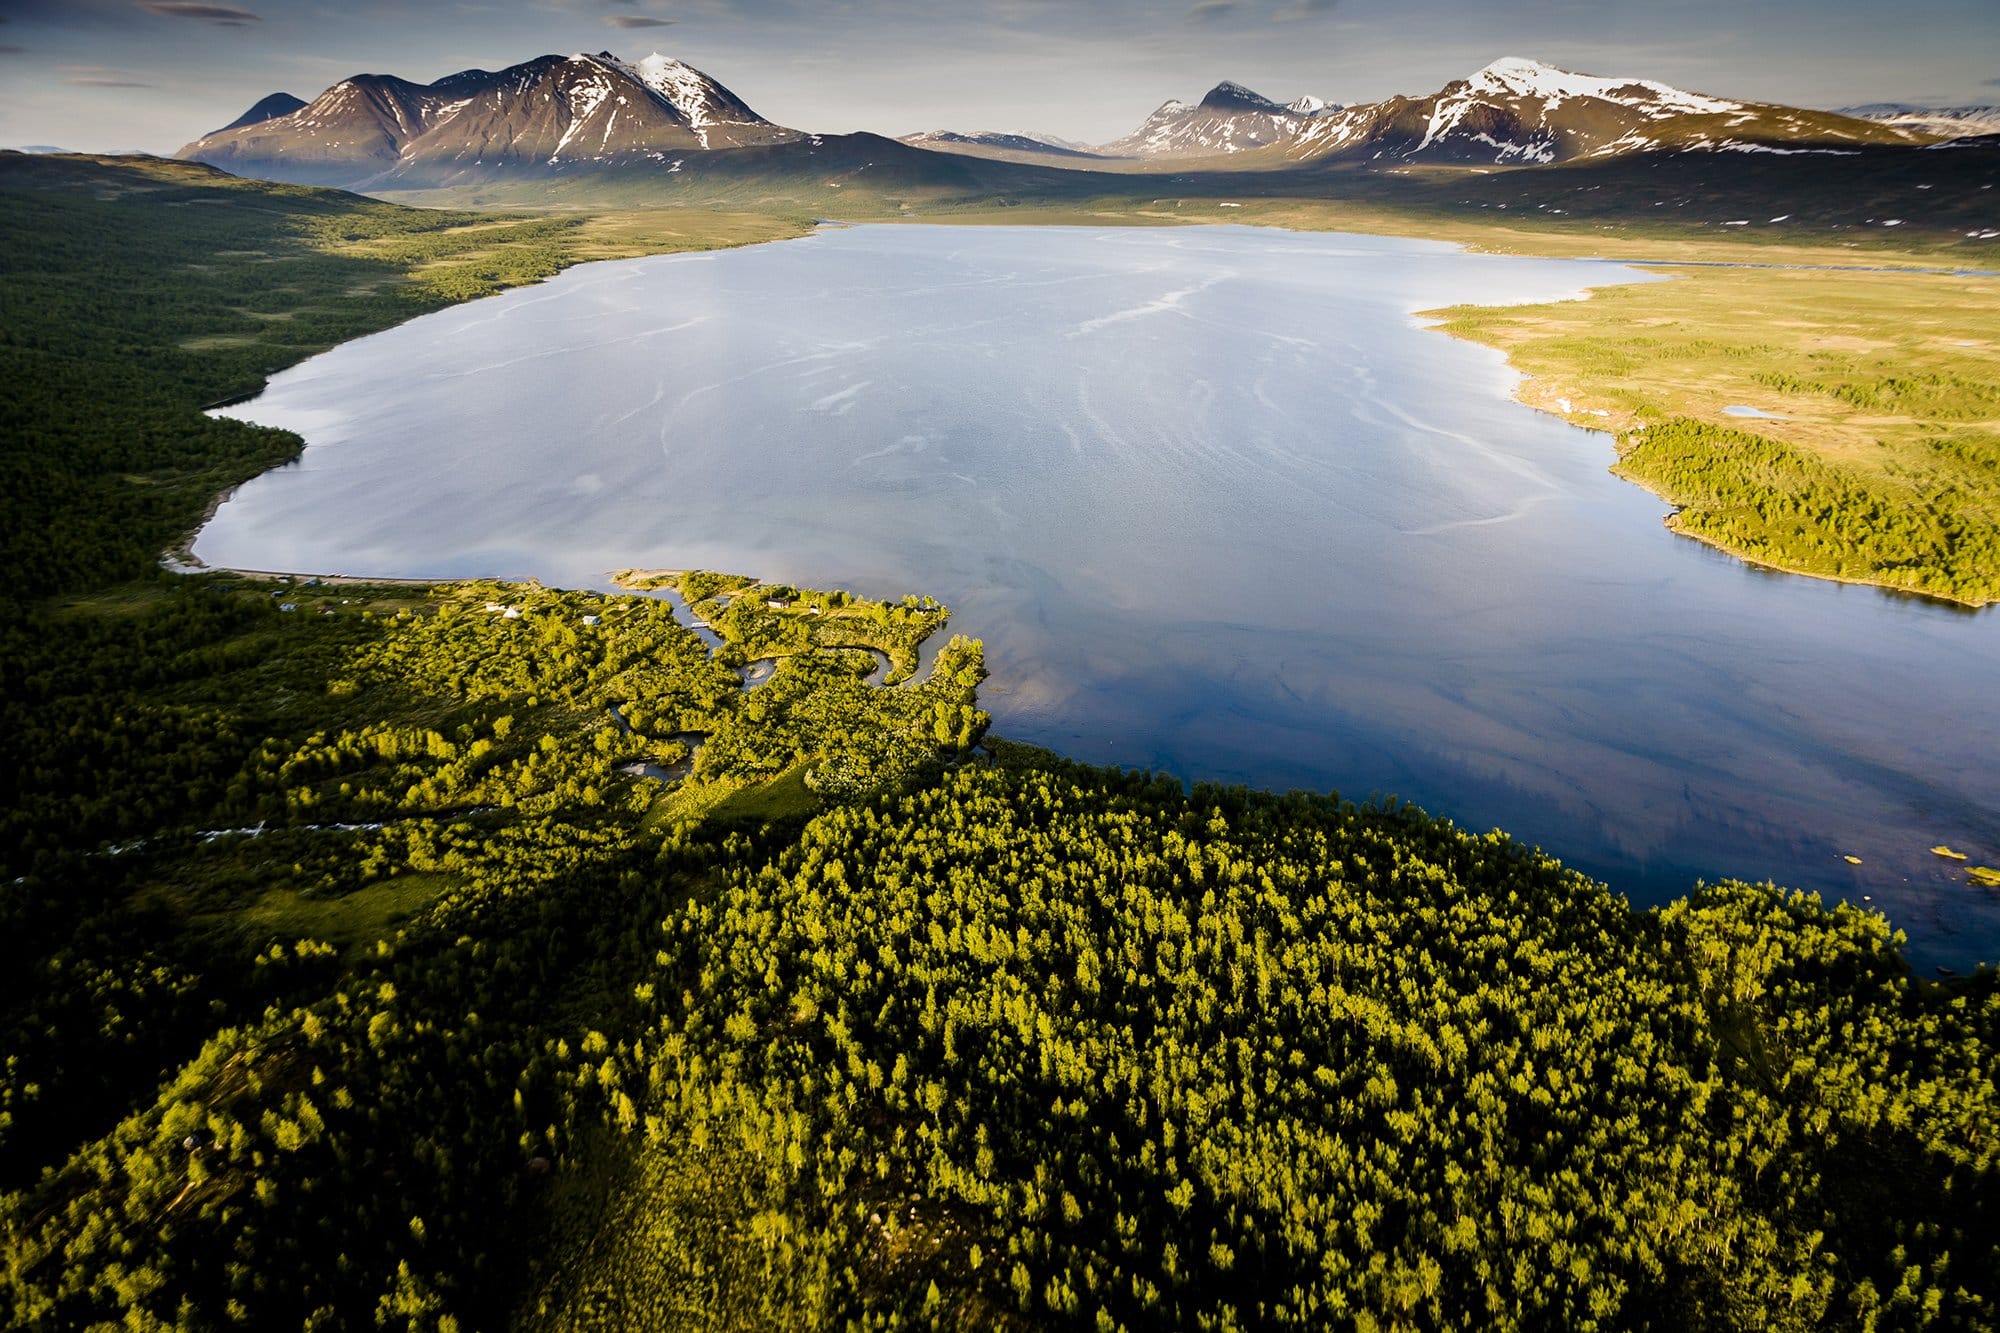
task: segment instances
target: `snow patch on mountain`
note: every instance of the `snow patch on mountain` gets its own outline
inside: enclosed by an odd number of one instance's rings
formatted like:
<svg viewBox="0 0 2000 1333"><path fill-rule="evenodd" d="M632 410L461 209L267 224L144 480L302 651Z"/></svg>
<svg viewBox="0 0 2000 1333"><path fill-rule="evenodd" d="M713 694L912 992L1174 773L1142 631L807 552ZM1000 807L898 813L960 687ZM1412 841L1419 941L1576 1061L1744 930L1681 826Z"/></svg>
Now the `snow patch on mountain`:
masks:
<svg viewBox="0 0 2000 1333"><path fill-rule="evenodd" d="M1487 65L1467 81L1474 92L1543 100L1552 108L1571 98L1593 98L1636 108L1655 119L1676 115L1726 114L1745 110L1745 104L1702 95L1651 80L1601 77L1574 73L1538 61L1517 57L1504 57Z"/></svg>
<svg viewBox="0 0 2000 1333"><path fill-rule="evenodd" d="M637 63L636 70L641 82L659 92L685 116L691 127L699 129L724 120L724 104L715 95L715 84L699 71L679 60L654 52Z"/></svg>

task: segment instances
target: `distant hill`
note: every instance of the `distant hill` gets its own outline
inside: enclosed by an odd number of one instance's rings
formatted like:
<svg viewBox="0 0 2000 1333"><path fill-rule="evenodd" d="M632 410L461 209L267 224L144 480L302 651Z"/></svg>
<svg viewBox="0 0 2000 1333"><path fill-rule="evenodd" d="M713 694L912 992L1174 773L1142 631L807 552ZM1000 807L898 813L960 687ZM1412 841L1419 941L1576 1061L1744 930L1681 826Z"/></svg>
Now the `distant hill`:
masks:
<svg viewBox="0 0 2000 1333"><path fill-rule="evenodd" d="M978 132L930 131L903 136L899 142L918 148L1012 161L1032 161L1048 159L1069 159L1079 163L1101 163L1105 160L1102 154L1075 145L1045 137L1001 132Z"/></svg>

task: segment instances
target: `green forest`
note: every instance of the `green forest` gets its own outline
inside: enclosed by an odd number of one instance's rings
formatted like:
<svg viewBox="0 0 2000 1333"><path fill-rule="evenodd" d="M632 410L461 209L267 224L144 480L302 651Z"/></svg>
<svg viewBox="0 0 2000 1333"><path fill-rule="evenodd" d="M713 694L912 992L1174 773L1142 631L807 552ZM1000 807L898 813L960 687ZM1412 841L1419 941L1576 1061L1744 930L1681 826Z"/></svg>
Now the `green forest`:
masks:
<svg viewBox="0 0 2000 1333"><path fill-rule="evenodd" d="M200 413L329 343L601 253L585 221L437 214L171 165L0 156L0 393L9 569L0 615L0 1324L25 1330L1122 1329L1991 1329L2000 1325L2000 995L1994 975L1918 980L1883 917L1765 886L1716 884L1649 911L1498 833L1472 834L1408 806L1208 787L1082 765L986 734L980 651L919 588L888 602L704 570L628 575L621 595L485 582L424 586L160 569L219 491L296 453L297 439ZM723 639L713 651L656 591L671 586ZM627 244L693 244L682 224Z"/></svg>
<svg viewBox="0 0 2000 1333"><path fill-rule="evenodd" d="M1993 452L1945 436L1922 441L1930 468L1921 481L1865 479L1783 441L1686 418L1670 418L1626 438L1617 468L1681 507L1671 518L1672 527L1780 568L1880 584L1978 605L2000 600L2000 530L1990 519L1988 502L2000 479Z"/></svg>

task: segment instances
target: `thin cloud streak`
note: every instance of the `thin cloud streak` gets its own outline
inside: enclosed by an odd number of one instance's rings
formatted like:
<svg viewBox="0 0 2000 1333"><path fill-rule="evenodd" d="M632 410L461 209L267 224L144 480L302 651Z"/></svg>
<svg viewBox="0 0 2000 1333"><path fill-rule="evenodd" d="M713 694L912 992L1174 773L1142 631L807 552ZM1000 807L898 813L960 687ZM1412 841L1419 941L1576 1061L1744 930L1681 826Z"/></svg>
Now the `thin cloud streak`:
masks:
<svg viewBox="0 0 2000 1333"><path fill-rule="evenodd" d="M227 6L185 2L181 0L140 0L137 7L156 16L207 21L227 26L234 26L263 21L261 16L252 12Z"/></svg>
<svg viewBox="0 0 2000 1333"><path fill-rule="evenodd" d="M62 81L69 86L95 88L126 88L153 87L157 85L138 78L135 72L115 67L100 65L57 65L55 72L68 76Z"/></svg>
<svg viewBox="0 0 2000 1333"><path fill-rule="evenodd" d="M606 26L616 29L652 29L675 25L676 20L634 15L614 15L606 17L603 21Z"/></svg>

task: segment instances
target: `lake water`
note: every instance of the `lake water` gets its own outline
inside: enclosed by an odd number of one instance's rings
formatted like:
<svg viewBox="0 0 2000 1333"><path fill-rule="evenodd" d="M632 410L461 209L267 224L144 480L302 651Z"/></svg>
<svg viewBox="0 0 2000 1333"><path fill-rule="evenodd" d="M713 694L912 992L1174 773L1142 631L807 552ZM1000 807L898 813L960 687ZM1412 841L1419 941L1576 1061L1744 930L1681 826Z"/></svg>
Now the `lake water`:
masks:
<svg viewBox="0 0 2000 1333"><path fill-rule="evenodd" d="M1920 963L2000 959L2000 900L1926 849L1941 842L2000 867L2000 617L1756 570L1662 529L1663 503L1608 474L1612 441L1519 405L1501 355L1427 330L1413 312L1460 302L1511 303L1579 295L1587 284L1653 279L1609 264L1470 255L1434 242L1233 228L1133 230L885 226L839 229L755 249L594 265L349 344L274 377L266 394L229 414L298 431L310 444L300 462L246 484L197 541L211 565L372 575L532 577L599 588L618 566L707 567L881 595L928 592L954 606L954 629L984 638L993 677L981 694L1001 733L1082 757L1198 777L1402 796L1474 828L1503 827L1647 902L1681 893L1699 876L1737 875L1872 900L1910 934Z"/></svg>

